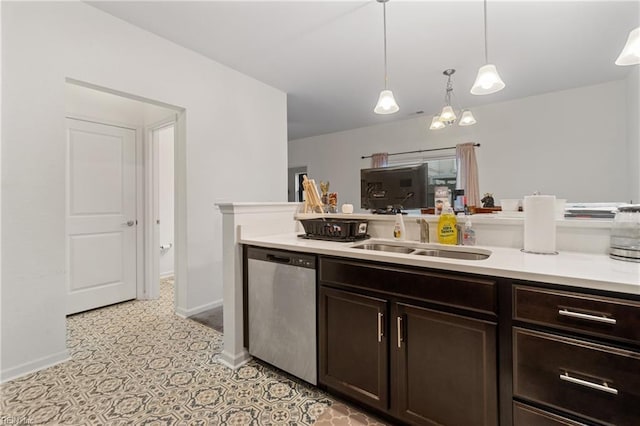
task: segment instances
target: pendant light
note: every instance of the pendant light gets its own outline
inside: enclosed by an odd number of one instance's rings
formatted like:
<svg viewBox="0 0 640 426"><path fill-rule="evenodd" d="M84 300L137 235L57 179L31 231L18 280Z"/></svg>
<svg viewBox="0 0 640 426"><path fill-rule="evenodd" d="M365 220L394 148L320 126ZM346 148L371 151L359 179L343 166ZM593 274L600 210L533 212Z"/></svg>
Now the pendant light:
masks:
<svg viewBox="0 0 640 426"><path fill-rule="evenodd" d="M459 126L467 126L475 124L477 122L471 111L467 110L463 110L462 113L459 123L458 122Z"/></svg>
<svg viewBox="0 0 640 426"><path fill-rule="evenodd" d="M439 115L435 115L432 120L430 127L430 130L436 130L441 129L445 127L445 125L444 123L440 121L440 117Z"/></svg>
<svg viewBox="0 0 640 426"><path fill-rule="evenodd" d="M386 2L389 0L376 0L383 5L383 17L384 39L384 90L381 91L379 98L374 110L375 114L391 114L400 110L394 98L392 91L387 89L388 80L387 63L387 49L386 26Z"/></svg>
<svg viewBox="0 0 640 426"><path fill-rule="evenodd" d="M455 72L455 69L448 69L442 72L448 78L447 82L443 108L440 113L434 116L430 126L430 130L438 130L452 125L457 121L459 126L467 126L475 124L476 121L471 111L467 109L457 111L460 115L460 119L458 122L458 116L455 111L452 104L453 89L451 77Z"/></svg>
<svg viewBox="0 0 640 426"><path fill-rule="evenodd" d="M474 84L470 91L473 95L485 95L494 93L502 90L505 86L505 84L500 77L494 64L489 64L488 57L487 26L487 15L486 11L487 7L487 0L484 0L484 28L485 66L480 67Z"/></svg>
<svg viewBox="0 0 640 426"><path fill-rule="evenodd" d="M614 64L621 66L640 64L640 26L630 32L626 43L622 51L616 60Z"/></svg>

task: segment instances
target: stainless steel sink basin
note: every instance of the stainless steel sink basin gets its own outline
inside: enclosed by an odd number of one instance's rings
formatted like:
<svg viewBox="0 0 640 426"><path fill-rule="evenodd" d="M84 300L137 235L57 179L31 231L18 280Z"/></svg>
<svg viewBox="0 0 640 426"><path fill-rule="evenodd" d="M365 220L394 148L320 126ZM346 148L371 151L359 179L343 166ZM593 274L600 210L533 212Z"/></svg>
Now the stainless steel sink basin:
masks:
<svg viewBox="0 0 640 426"><path fill-rule="evenodd" d="M432 249L424 250L417 251L412 254L418 255L427 256L448 258L466 260L483 260L488 258L490 254L470 252L448 250Z"/></svg>
<svg viewBox="0 0 640 426"><path fill-rule="evenodd" d="M465 260L483 260L491 256L491 251L480 249L454 250L420 246L415 247L404 245L396 245L384 243L371 242L353 246L352 248L364 250L368 250L406 254L435 257Z"/></svg>
<svg viewBox="0 0 640 426"><path fill-rule="evenodd" d="M363 244L352 247L354 248L366 250L374 250L379 251L399 253L408 254L414 252L415 250L414 248L403 246L398 246L386 244L376 243L369 244Z"/></svg>

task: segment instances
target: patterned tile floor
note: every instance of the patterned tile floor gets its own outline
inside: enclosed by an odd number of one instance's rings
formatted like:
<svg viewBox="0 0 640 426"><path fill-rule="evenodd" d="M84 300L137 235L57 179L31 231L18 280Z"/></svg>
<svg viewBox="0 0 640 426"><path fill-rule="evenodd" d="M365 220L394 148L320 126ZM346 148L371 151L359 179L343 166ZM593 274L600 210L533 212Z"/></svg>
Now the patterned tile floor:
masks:
<svg viewBox="0 0 640 426"><path fill-rule="evenodd" d="M317 389L284 375L261 363L252 361L235 372L216 362L222 347L222 333L190 320L177 317L173 312L173 284L171 280L161 282L161 297L153 301L133 301L75 315L67 319L68 332L67 343L72 360L9 382L0 387L0 424L134 425L311 425L382 425L377 421L339 402Z"/></svg>

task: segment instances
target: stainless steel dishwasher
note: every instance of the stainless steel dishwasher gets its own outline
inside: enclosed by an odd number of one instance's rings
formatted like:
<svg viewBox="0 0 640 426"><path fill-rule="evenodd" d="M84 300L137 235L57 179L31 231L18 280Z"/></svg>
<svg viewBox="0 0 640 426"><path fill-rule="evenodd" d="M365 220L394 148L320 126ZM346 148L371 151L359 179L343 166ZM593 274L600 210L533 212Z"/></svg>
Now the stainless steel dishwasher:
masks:
<svg viewBox="0 0 640 426"><path fill-rule="evenodd" d="M247 287L249 351L250 354L312 384L317 384L316 337L316 256L277 250L247 247Z"/></svg>

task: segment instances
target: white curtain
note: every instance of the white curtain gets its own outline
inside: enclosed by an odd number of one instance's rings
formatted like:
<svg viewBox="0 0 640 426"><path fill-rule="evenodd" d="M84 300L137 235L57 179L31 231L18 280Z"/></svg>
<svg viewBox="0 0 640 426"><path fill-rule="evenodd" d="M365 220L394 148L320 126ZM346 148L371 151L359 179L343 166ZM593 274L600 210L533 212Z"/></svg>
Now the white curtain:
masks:
<svg viewBox="0 0 640 426"><path fill-rule="evenodd" d="M457 184L457 189L463 189L466 197L468 206L481 207L479 189L478 169L474 146L474 143L465 143L456 145Z"/></svg>
<svg viewBox="0 0 640 426"><path fill-rule="evenodd" d="M384 152L386 153L375 153L371 155L372 160L372 164L371 167L374 168L386 167L388 164L388 153Z"/></svg>

